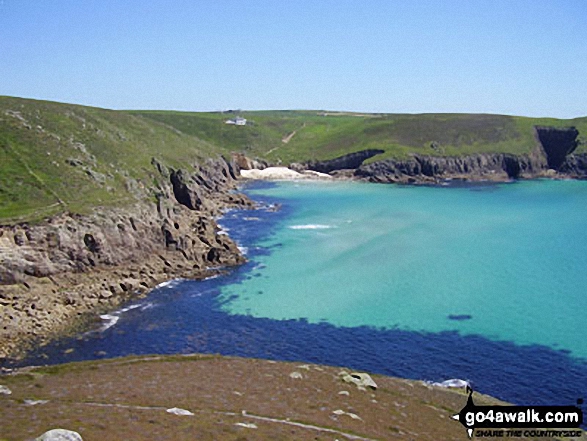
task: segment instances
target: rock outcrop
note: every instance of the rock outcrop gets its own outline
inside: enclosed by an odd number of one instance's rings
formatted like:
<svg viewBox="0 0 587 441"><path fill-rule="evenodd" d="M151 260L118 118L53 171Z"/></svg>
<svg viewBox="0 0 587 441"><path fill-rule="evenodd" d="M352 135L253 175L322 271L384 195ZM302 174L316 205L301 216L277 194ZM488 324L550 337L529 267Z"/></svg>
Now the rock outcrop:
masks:
<svg viewBox="0 0 587 441"><path fill-rule="evenodd" d="M436 157L415 155L411 158L406 160L398 160L390 159L373 163L359 167L355 172L355 176L373 182L398 182L403 183L426 182L435 182L441 179L452 178L471 180L500 180L517 179L521 177L532 177L545 169L545 160L540 154L518 156L507 154L477 154L463 157Z"/></svg>
<svg viewBox="0 0 587 441"><path fill-rule="evenodd" d="M329 173L336 170L349 169L356 169L366 160L384 152L383 150L375 149L367 149L338 157L331 160L319 161L312 161L305 164L304 168L323 173Z"/></svg>
<svg viewBox="0 0 587 441"><path fill-rule="evenodd" d="M364 160L383 151L367 150L347 155L328 161L307 163L307 167L318 171L335 172L339 175L366 180L371 182L394 183L434 183L445 179L480 180L502 181L523 178L550 177L556 176L578 178L587 178L587 154L572 155L579 143L577 139L579 132L574 128L535 127L537 146L530 154L518 155L503 153L489 153L460 156L433 156L413 154L409 159L387 159L363 165Z"/></svg>
<svg viewBox="0 0 587 441"><path fill-rule="evenodd" d="M567 156L563 164L560 167L558 171L572 178L579 179L587 179L587 154L572 154Z"/></svg>
<svg viewBox="0 0 587 441"><path fill-rule="evenodd" d="M149 203L146 197L132 205L122 208L97 209L91 214L84 216L66 213L55 216L38 225L0 226L0 354L3 358L16 350L22 340L39 340L68 326L73 318L84 312L113 306L170 278L180 277L201 278L211 274L208 269L240 264L245 261L236 244L226 235L221 233L214 217L228 207L252 207L247 197L234 191L239 171L237 166L219 158L194 167L191 171L168 168L157 160L152 161L157 185L144 191L153 193Z"/></svg>

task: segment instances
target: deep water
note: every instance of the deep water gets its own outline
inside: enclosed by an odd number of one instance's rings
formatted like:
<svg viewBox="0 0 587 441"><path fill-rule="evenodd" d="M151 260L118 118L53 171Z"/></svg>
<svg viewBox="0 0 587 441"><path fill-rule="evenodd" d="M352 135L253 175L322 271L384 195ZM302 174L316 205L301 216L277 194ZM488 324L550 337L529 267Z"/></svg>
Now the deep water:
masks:
<svg viewBox="0 0 587 441"><path fill-rule="evenodd" d="M201 352L338 365L382 374L435 381L457 378L469 379L475 389L517 404L567 405L587 396L587 348L584 322L587 243L587 182L536 181L502 185L443 188L404 187L347 183L327 184L255 184L246 190L265 205L264 210L228 212L221 223L246 252L250 262L224 276L202 281L176 281L153 290L148 297L103 317L92 331L73 339L65 339L40 349L19 365L54 363L136 354ZM269 204L281 204L281 210L273 211Z"/></svg>

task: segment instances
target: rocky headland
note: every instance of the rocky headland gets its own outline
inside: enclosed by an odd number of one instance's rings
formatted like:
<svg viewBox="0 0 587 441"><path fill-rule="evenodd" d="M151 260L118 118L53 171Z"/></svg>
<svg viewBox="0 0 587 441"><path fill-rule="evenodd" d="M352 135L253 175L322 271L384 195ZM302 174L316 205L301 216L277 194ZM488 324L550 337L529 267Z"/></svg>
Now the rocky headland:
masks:
<svg viewBox="0 0 587 441"><path fill-rule="evenodd" d="M320 172L327 172L333 175L372 182L387 183L420 184L439 183L446 180L457 179L468 181L508 181L514 179L556 178L565 179L587 179L587 154L573 154L579 143L578 139L579 131L573 127L565 128L535 127L536 146L531 153L519 155L507 153L481 153L457 156L448 156L412 154L408 159L397 159L391 158L365 163L366 159L375 158L382 150L365 150L325 161L311 161L301 165L295 163L294 167L308 168ZM432 145L431 149L439 150L439 145Z"/></svg>
<svg viewBox="0 0 587 441"><path fill-rule="evenodd" d="M253 204L247 197L235 191L239 168L235 162L220 158L187 168L175 170L154 159L152 165L158 178L156 187L145 191L144 197L129 206L113 208L97 208L90 215L60 214L34 225L22 224L0 227L0 358L21 355L30 343L39 344L54 336L72 329L86 313L109 309L134 296L141 295L161 282L174 278L204 278L219 272L224 267L243 263L245 259L229 236L221 231L215 219L225 210L231 208L250 208Z"/></svg>

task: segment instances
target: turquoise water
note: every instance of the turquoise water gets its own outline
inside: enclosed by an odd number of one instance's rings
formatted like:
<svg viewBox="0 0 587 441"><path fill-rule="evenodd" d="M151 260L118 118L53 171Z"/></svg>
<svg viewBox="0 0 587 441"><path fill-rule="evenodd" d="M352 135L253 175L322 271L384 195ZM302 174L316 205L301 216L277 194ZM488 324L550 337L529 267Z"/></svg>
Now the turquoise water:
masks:
<svg viewBox="0 0 587 441"><path fill-rule="evenodd" d="M462 335L480 335L495 341L508 341L520 345L537 344L564 351L575 357L587 358L587 341L584 330L587 305L587 181L527 181L493 186L452 188L434 187L413 187L352 183L280 183L270 188L251 190L253 194L282 199L291 214L282 218L271 236L256 245L271 248L271 253L255 257L255 274L240 283L221 286L222 309L230 314L275 319L306 319L311 323L325 322L340 327L364 326L424 332L458 331ZM450 319L450 315L463 316L461 320Z"/></svg>

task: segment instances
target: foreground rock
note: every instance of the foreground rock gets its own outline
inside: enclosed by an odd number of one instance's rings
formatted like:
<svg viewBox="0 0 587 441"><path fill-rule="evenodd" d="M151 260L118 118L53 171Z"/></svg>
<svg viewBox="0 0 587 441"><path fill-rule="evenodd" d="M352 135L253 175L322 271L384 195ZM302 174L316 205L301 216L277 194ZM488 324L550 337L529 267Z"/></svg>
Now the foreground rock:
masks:
<svg viewBox="0 0 587 441"><path fill-rule="evenodd" d="M346 383L339 374L340 368L206 355L158 356L106 360L22 370L1 379L14 391L11 396L0 395L0 425L3 437L10 439L33 439L51 428L62 427L79 433L84 441L116 439L151 440L163 439L184 440L335 440L465 440L467 436L464 427L450 417L462 409L468 399L465 391L431 386L422 382L372 375L378 389L359 390L353 383ZM495 399L475 393L474 397L476 405L497 404ZM33 397L45 403L32 406L24 403ZM303 372L302 378L291 378L291 371Z"/></svg>
<svg viewBox="0 0 587 441"><path fill-rule="evenodd" d="M25 347L24 341L39 343L68 328L85 312L109 309L133 296L141 295L162 281L177 277L200 278L210 276L221 267L240 264L245 261L236 244L226 235L221 233L215 219L223 210L232 207L249 207L253 205L245 196L234 192L239 170L222 158L187 170L173 170L154 160L153 171L157 186L145 189L143 198L124 208L95 209L93 213L83 216L66 213L54 217L38 225L0 226L0 358L15 355Z"/></svg>
<svg viewBox="0 0 587 441"><path fill-rule="evenodd" d="M34 441L83 441L82 437L76 432L63 429L54 429L45 433L41 436Z"/></svg>

